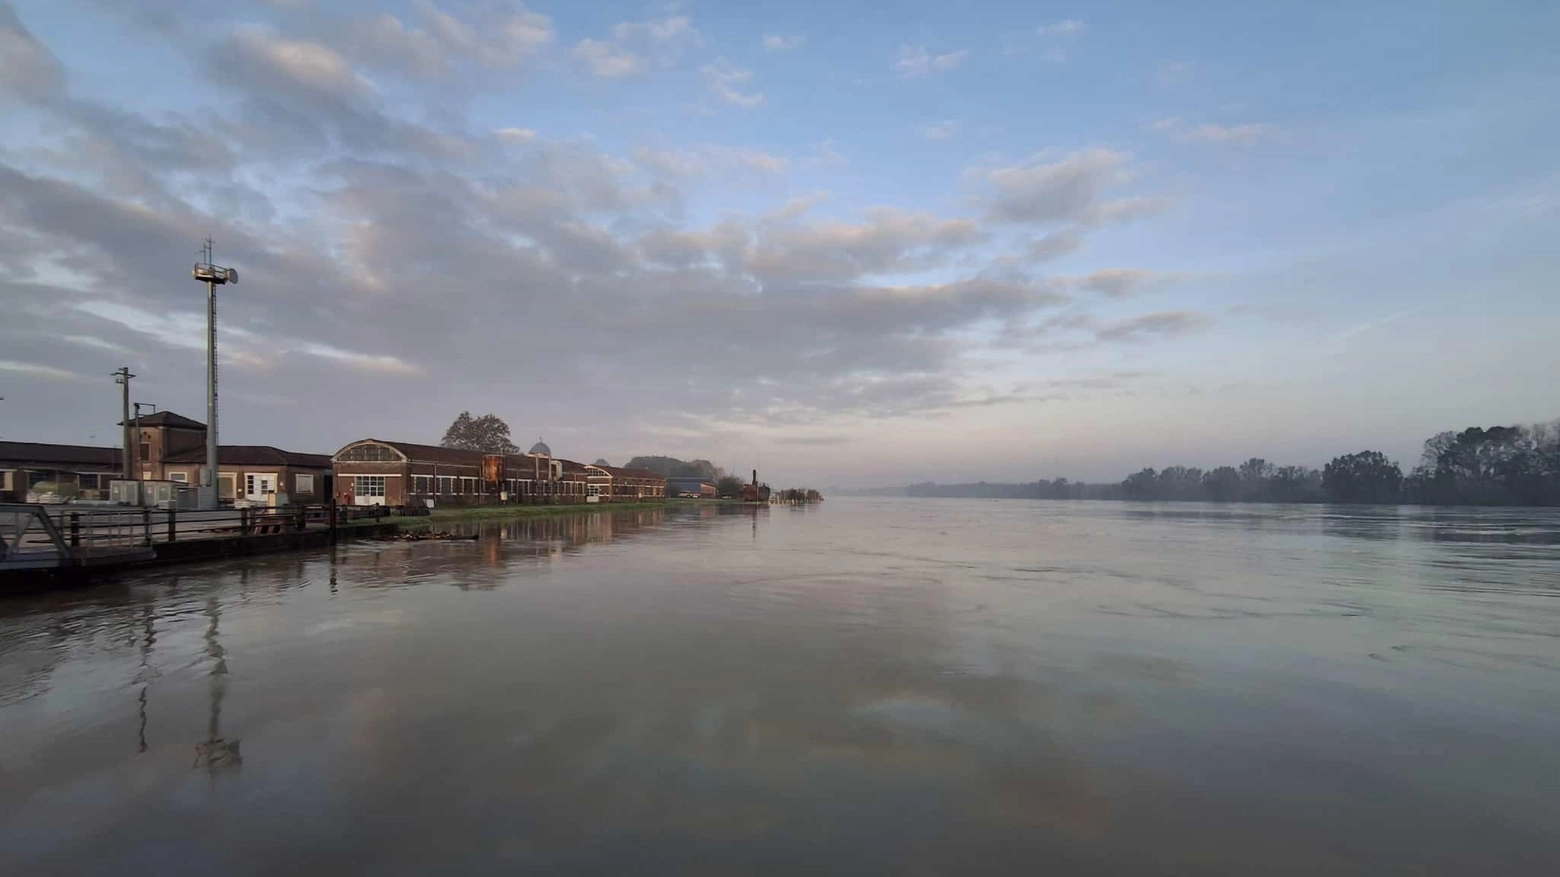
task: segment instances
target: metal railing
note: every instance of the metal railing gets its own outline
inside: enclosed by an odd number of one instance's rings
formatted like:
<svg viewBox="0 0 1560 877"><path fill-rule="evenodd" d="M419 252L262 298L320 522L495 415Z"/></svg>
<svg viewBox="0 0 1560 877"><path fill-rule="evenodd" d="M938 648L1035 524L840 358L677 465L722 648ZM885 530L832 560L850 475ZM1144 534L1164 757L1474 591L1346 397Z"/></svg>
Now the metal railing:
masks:
<svg viewBox="0 0 1560 877"><path fill-rule="evenodd" d="M148 555L157 545L188 541L274 535L315 530L333 530L341 524L360 519L384 517L387 509L314 505L277 508L242 508L205 511L169 508L18 504L0 504L0 569L27 569L86 564L131 555Z"/></svg>

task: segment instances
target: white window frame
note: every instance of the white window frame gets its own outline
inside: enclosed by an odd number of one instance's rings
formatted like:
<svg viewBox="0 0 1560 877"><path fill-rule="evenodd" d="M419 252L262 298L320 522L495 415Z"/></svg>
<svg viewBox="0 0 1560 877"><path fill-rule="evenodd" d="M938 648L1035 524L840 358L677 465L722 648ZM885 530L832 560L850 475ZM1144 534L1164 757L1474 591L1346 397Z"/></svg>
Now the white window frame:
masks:
<svg viewBox="0 0 1560 877"><path fill-rule="evenodd" d="M315 490L314 485L314 475L310 473L294 473L294 494L313 494Z"/></svg>
<svg viewBox="0 0 1560 877"><path fill-rule="evenodd" d="M188 483L188 473L183 471L173 471L168 473L168 480L183 483Z"/></svg>

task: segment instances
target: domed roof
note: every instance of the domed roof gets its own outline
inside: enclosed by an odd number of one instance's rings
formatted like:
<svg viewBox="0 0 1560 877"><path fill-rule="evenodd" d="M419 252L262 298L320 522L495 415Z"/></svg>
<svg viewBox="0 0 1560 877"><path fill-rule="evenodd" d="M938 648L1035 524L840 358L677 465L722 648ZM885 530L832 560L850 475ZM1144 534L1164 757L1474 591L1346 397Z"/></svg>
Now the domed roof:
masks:
<svg viewBox="0 0 1560 877"><path fill-rule="evenodd" d="M544 442L540 440L532 446L529 453L549 456L552 456L550 447Z"/></svg>

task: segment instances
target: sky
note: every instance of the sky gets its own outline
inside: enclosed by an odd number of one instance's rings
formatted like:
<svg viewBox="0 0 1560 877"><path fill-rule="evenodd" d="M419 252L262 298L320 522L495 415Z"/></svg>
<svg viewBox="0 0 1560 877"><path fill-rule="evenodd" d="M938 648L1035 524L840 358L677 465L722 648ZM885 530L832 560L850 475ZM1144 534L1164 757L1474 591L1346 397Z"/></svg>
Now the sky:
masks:
<svg viewBox="0 0 1560 877"><path fill-rule="evenodd" d="M707 458L778 484L873 486L928 480L1118 479L1144 466L1229 464L1249 457L1318 466L1339 454L1377 448L1410 467L1423 440L1440 430L1555 419L1560 407L1560 3L1406 3L527 3L510 0L251 0L0 0L0 439L115 445L119 407L112 371L129 366L135 400L205 419L204 289L188 273L207 235L241 282L218 290L222 441L327 453L363 437L434 443L462 409L504 417L522 447L542 436L561 457L622 463L638 453Z"/></svg>

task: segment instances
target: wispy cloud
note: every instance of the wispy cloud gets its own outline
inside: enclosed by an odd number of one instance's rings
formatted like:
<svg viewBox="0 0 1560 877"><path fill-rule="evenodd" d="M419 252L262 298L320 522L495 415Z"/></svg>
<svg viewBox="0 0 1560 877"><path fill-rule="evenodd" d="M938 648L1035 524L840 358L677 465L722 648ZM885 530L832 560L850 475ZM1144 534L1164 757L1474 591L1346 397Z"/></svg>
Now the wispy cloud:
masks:
<svg viewBox="0 0 1560 877"><path fill-rule="evenodd" d="M298 348L299 352L343 364L352 369L360 372L390 375L413 375L421 373L421 369L416 365L391 355L378 355L355 352L320 343L308 343Z"/></svg>
<svg viewBox="0 0 1560 877"><path fill-rule="evenodd" d="M535 131L527 128L507 127L499 129L495 132L499 139L506 143L520 145L534 142L537 136Z"/></svg>
<svg viewBox="0 0 1560 877"><path fill-rule="evenodd" d="M970 56L970 51L962 49L934 55L925 45L906 45L901 46L893 68L900 77L906 79L926 77L935 72L942 72L954 69L962 65Z"/></svg>
<svg viewBox="0 0 1560 877"><path fill-rule="evenodd" d="M793 50L805 44L806 37L798 35L789 35L767 34L762 37L762 45L766 51L775 52L781 52Z"/></svg>
<svg viewBox="0 0 1560 877"><path fill-rule="evenodd" d="M1051 37L1080 34L1086 31L1088 27L1085 22L1074 19L1065 19L1037 28L1037 34L1042 37Z"/></svg>
<svg viewBox="0 0 1560 877"><path fill-rule="evenodd" d="M724 102L745 108L754 108L765 104L765 95L759 91L751 90L750 85L753 75L751 71L737 66L721 57L711 64L704 65L701 69L701 74L710 90Z"/></svg>
<svg viewBox="0 0 1560 877"><path fill-rule="evenodd" d="M76 381L85 380L84 376L72 371L56 367L40 364L7 360L0 360L0 371L12 372L39 378Z"/></svg>
<svg viewBox="0 0 1560 877"><path fill-rule="evenodd" d="M1211 124L1189 124L1182 117L1174 116L1156 120L1150 124L1151 130L1169 135L1182 142L1219 144L1246 143L1274 135L1278 130L1276 126L1267 123Z"/></svg>
<svg viewBox="0 0 1560 877"><path fill-rule="evenodd" d="M943 141L953 138L957 132L957 123L951 119L926 125L921 128L921 134L924 139L930 141Z"/></svg>

